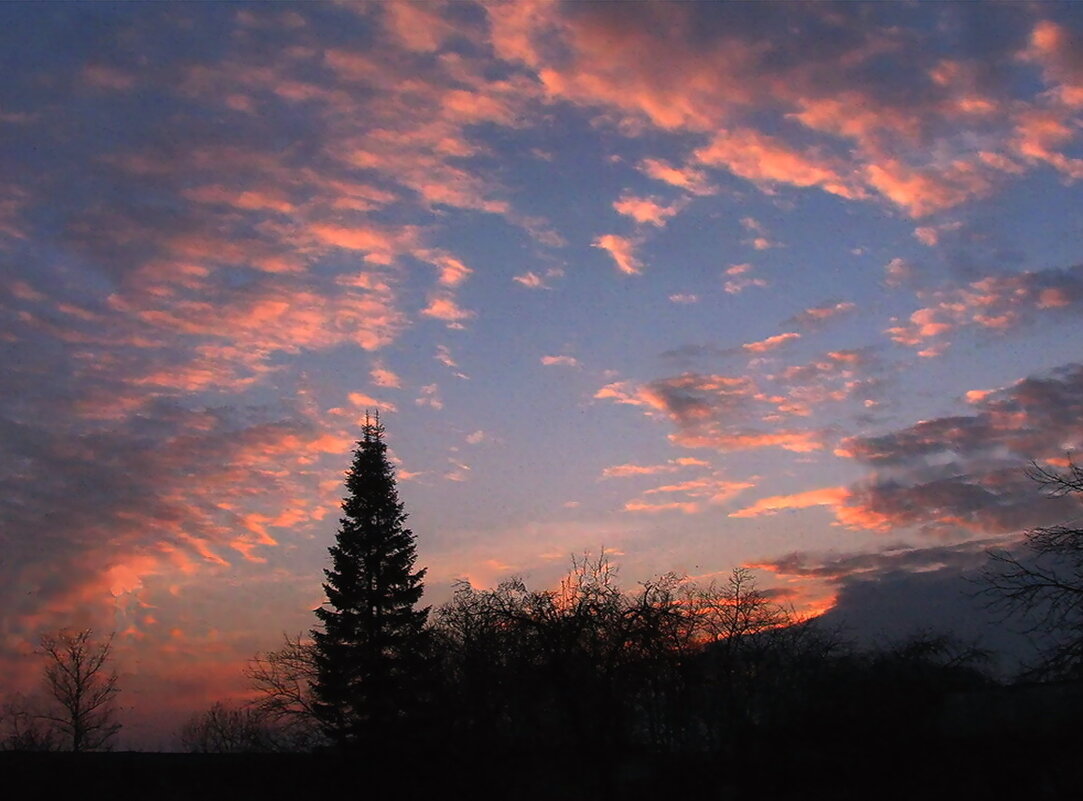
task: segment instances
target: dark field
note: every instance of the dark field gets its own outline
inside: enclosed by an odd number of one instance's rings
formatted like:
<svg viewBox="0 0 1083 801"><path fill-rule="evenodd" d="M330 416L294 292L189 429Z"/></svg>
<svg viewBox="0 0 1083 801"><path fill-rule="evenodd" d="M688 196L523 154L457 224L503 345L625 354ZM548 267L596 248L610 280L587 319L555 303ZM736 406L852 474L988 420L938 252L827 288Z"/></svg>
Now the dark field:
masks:
<svg viewBox="0 0 1083 801"><path fill-rule="evenodd" d="M410 753L408 758L290 754L211 755L148 753L0 753L0 773L21 798L133 801L206 801L248 799L295 801L326 798L375 799L739 799L830 799L995 798L1077 799L1083 776L1075 740L1068 736L1021 737L999 734L967 737L931 737L919 742L779 743L746 754L679 756L628 754L464 755Z"/></svg>

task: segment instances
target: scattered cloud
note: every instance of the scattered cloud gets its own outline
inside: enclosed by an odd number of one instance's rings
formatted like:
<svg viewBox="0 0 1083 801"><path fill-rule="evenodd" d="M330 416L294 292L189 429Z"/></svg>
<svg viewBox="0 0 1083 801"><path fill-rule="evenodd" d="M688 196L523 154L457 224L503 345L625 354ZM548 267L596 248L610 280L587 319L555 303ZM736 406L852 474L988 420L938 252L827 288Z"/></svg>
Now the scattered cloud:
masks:
<svg viewBox="0 0 1083 801"><path fill-rule="evenodd" d="M672 473L690 467L710 467L709 462L691 457L679 457L662 464L648 465L626 464L610 466L604 469L601 476L602 479L611 478L650 475L656 475L662 473Z"/></svg>
<svg viewBox="0 0 1083 801"><path fill-rule="evenodd" d="M676 425L677 431L669 436L675 444L690 448L709 448L725 452L777 447L804 454L824 448L821 432L788 428L765 429L756 425L757 415L774 406L774 400L760 392L756 382L750 377L687 372L680 375L637 385L627 382L615 382L603 387L595 393L594 398L643 408L647 414L667 419Z"/></svg>
<svg viewBox="0 0 1083 801"><path fill-rule="evenodd" d="M921 348L938 347L940 352L950 344L946 337L964 328L979 328L995 331L1008 331L1032 322L1044 314L1069 312L1078 307L1083 298L1083 264L1067 269L1052 269L992 275L973 281L966 285L940 289L919 291L919 297L928 304L912 313L906 322L890 327L886 333L898 344Z"/></svg>
<svg viewBox="0 0 1083 801"><path fill-rule="evenodd" d="M398 375L384 367L382 362L376 361L370 371L370 375L375 385L388 388L397 388L401 387L401 380Z"/></svg>
<svg viewBox="0 0 1083 801"><path fill-rule="evenodd" d="M446 322L449 328L460 329L464 327L463 322L476 316L474 311L462 309L451 295L440 294L432 297L428 305L421 311L422 315Z"/></svg>
<svg viewBox="0 0 1083 801"><path fill-rule="evenodd" d="M812 307L805 310L785 322L811 329L819 327L833 319L851 314L857 309L856 303L848 301L841 301L837 302L829 301L821 305Z"/></svg>
<svg viewBox="0 0 1083 801"><path fill-rule="evenodd" d="M637 224L648 224L661 228L684 207L685 203L681 201L666 205L655 196L639 197L625 192L612 206L620 214L631 217Z"/></svg>
<svg viewBox="0 0 1083 801"><path fill-rule="evenodd" d="M564 355L557 355L555 356L543 356L540 360L542 365L550 366L580 367L579 361L575 357Z"/></svg>
<svg viewBox="0 0 1083 801"><path fill-rule="evenodd" d="M756 353L762 353L775 350L789 343L797 340L801 338L800 334L792 332L788 332L769 337L763 340L744 344L741 346L744 350Z"/></svg>
<svg viewBox="0 0 1083 801"><path fill-rule="evenodd" d="M421 386L419 397L415 399L415 404L437 410L443 409L444 405L440 395L439 387L435 384Z"/></svg>
<svg viewBox="0 0 1083 801"><path fill-rule="evenodd" d="M513 280L525 287L529 289L552 289L551 285L554 280L564 276L564 270L559 268L550 268L540 274L532 271L528 271L521 275L514 276Z"/></svg>
<svg viewBox="0 0 1083 801"><path fill-rule="evenodd" d="M677 167L663 160L647 158L640 162L638 166L639 170L649 177L685 190L694 195L712 195L718 190L711 185L705 171L692 167Z"/></svg>
<svg viewBox="0 0 1083 801"><path fill-rule="evenodd" d="M762 498L751 505L730 514L729 517L744 518L775 514L781 511L796 509L803 509L816 506L837 506L849 497L849 491L842 487L832 487L805 491L790 495L781 495Z"/></svg>
<svg viewBox="0 0 1083 801"><path fill-rule="evenodd" d="M729 276L724 283L724 290L730 294L738 294L751 287L764 288L770 286L770 281L760 278L747 275L753 269L751 264L744 263L731 266L725 270L725 275Z"/></svg>
<svg viewBox="0 0 1083 801"><path fill-rule="evenodd" d="M608 252L613 259L619 271L628 275L640 274L642 270L642 264L635 254L638 242L628 238L613 234L607 234L594 239L593 246Z"/></svg>

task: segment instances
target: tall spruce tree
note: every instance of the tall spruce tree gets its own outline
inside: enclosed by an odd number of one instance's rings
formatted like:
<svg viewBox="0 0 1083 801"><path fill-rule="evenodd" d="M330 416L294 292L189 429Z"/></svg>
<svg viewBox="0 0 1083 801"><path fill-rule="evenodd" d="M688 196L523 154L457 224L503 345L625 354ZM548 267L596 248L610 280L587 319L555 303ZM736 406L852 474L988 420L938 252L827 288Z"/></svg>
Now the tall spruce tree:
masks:
<svg viewBox="0 0 1083 801"><path fill-rule="evenodd" d="M321 625L312 631L317 678L314 684L315 711L325 733L342 748L393 741L409 721L417 696L417 678L423 665L428 608L415 608L422 595L425 570L414 570L416 555L414 534L403 526L407 516L397 494L394 470L387 457L384 430L377 415L367 416L345 483L346 489L336 543L329 548L333 567L325 571L327 604L314 611Z"/></svg>

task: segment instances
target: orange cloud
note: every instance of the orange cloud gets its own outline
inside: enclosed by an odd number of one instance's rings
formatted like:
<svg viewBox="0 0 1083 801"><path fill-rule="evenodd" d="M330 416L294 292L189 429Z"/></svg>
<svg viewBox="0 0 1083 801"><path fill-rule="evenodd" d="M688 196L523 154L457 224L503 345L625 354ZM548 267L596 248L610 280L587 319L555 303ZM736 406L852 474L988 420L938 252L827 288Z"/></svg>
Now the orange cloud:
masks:
<svg viewBox="0 0 1083 801"><path fill-rule="evenodd" d="M777 514L777 512L792 509L801 509L819 506L838 507L851 496L849 490L843 487L830 487L817 489L789 495L772 496L760 499L751 505L730 514L729 517L746 518Z"/></svg>
<svg viewBox="0 0 1083 801"><path fill-rule="evenodd" d="M705 429L700 431L679 432L670 435L670 439L681 446L692 448L708 448L725 452L748 450L770 447L776 447L796 453L811 453L825 448L820 433L815 431L795 430L781 430L770 432L748 432Z"/></svg>
<svg viewBox="0 0 1083 801"><path fill-rule="evenodd" d="M626 464L611 466L604 469L601 475L603 479L610 478L660 474L661 473L672 473L686 467L706 467L710 464L705 461L688 457L680 457L663 464L649 465Z"/></svg>

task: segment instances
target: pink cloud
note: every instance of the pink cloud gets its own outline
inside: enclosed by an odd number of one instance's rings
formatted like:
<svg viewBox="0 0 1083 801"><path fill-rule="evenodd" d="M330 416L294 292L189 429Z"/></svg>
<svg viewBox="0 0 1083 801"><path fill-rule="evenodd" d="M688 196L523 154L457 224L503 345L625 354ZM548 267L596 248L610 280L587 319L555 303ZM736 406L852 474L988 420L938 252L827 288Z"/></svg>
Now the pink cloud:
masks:
<svg viewBox="0 0 1083 801"><path fill-rule="evenodd" d="M383 366L382 362L376 362L370 371L370 375L373 381L376 386L391 388L397 388L401 387L401 379L397 374Z"/></svg>
<svg viewBox="0 0 1083 801"><path fill-rule="evenodd" d="M833 160L810 152L800 152L772 136L748 128L719 132L708 145L695 151L694 156L698 162L710 166L723 168L754 183L768 188L780 183L801 187L817 186L827 192L851 199L860 197L862 193L855 185L852 178L844 174L844 167Z"/></svg>
<svg viewBox="0 0 1083 801"><path fill-rule="evenodd" d="M396 254L402 252L414 236L414 230L407 228L394 233L369 226L358 226L350 227L328 224L313 224L306 229L319 241L324 244L345 249L365 252L367 260L377 264L390 264Z"/></svg>
<svg viewBox="0 0 1083 801"><path fill-rule="evenodd" d="M564 276L564 270L560 268L549 268L542 275L531 271L513 277L514 281L529 289L550 289L552 281Z"/></svg>
<svg viewBox="0 0 1083 801"><path fill-rule="evenodd" d="M421 52L434 52L440 49L445 40L455 33L455 28L441 17L438 12L440 6L432 5L398 4L388 4L382 8L384 15L384 25L410 50Z"/></svg>
<svg viewBox="0 0 1083 801"><path fill-rule="evenodd" d="M745 432L721 429L716 427L705 427L696 431L680 432L670 435L672 441L685 447L694 448L707 448L724 452L731 452L769 448L779 448L797 453L810 453L824 449L822 436L819 432L803 430L780 430L769 432Z"/></svg>
<svg viewBox="0 0 1083 801"><path fill-rule="evenodd" d="M1008 330L1032 321L1043 313L1060 312L1073 307L1083 300L1083 268L1075 267L1064 270L1053 269L993 275L973 281L966 285L920 292L919 296L930 305L913 311L907 322L887 329L886 333L897 343L939 353L949 344L943 337L962 328L975 327L993 330Z"/></svg>
<svg viewBox="0 0 1083 801"><path fill-rule="evenodd" d="M656 197L639 197L626 193L613 203L613 207L618 213L630 217L640 224L650 224L660 228L665 226L669 219L676 215L685 205L680 201L667 205L662 204Z"/></svg>
<svg viewBox="0 0 1083 801"><path fill-rule="evenodd" d="M637 499L626 502L623 508L625 511L634 512L641 512L654 514L677 511L687 515L696 513L700 511L700 505L694 502L681 502L653 503L646 501Z"/></svg>
<svg viewBox="0 0 1083 801"><path fill-rule="evenodd" d="M296 207L280 189L275 187L267 187L260 189L238 190L215 183L185 190L183 196L200 203L231 206L245 211L273 211L288 215L295 211Z"/></svg>
<svg viewBox="0 0 1083 801"><path fill-rule="evenodd" d="M688 467L708 467L709 463L702 460L689 457L681 457L662 464L648 465L626 464L611 466L604 469L601 475L601 479L612 478L662 474L675 472Z"/></svg>
<svg viewBox="0 0 1083 801"><path fill-rule="evenodd" d="M350 403L355 409L355 413L350 415L352 420L357 421L363 421L363 415L356 414L356 411L362 410L376 409L382 411L393 412L397 411L396 405L390 402L378 399L366 393L360 392L351 392L347 394ZM336 410L331 410L332 414Z"/></svg>
<svg viewBox="0 0 1083 801"><path fill-rule="evenodd" d="M513 280L530 289L539 289L546 288L543 278L531 271L519 276L514 276Z"/></svg>
<svg viewBox="0 0 1083 801"><path fill-rule="evenodd" d="M420 387L420 396L414 401L417 405L431 408L437 410L443 409L444 406L437 383Z"/></svg>
<svg viewBox="0 0 1083 801"><path fill-rule="evenodd" d="M822 434L816 431L788 429L762 430L753 426L766 421L757 412L765 407L773 408L780 400L763 392L751 377L700 374L691 372L637 386L627 381L610 383L596 392L595 398L644 408L649 415L662 417L674 423L678 429L669 437L675 444L691 448L709 448L723 452L775 447L801 453L823 449Z"/></svg>
<svg viewBox="0 0 1083 801"><path fill-rule="evenodd" d="M874 24L851 13L835 14L812 5L797 13L809 25L792 27L781 40L736 19L722 31L711 27L718 15L699 7L644 8L623 16L601 7L572 13L557 4L535 3L527 10L489 9L495 41L536 74L548 96L595 110L599 120L634 134L648 128L715 138L695 151L692 168L654 162L653 176L689 190L707 191L705 173L693 180L683 173L702 164L727 170L769 191L782 186L815 188L853 200L866 200L879 195L914 217L921 217L990 193L1005 171L1018 171L1009 120L1016 113L1045 103L1037 94L1021 102L990 82L978 60L946 59L940 52L917 47L905 29ZM1020 57L1039 65L1061 103L1071 106L1083 102L1073 34L1052 22L1039 22L1033 29L1030 46ZM1060 145L1030 155L1071 175L1081 169ZM913 77L914 91L902 96L897 86L879 78L884 62ZM811 37L824 26L839 33L840 48L827 52ZM786 121L767 132L760 120L765 116ZM561 42L560 59L551 58L553 41ZM658 57L645 64L639 54L649 50ZM782 53L810 53L808 58L786 59ZM1015 54L1001 49L996 56L1006 62ZM981 140L987 147L975 153L973 141ZM692 35L706 27L715 32L709 36Z"/></svg>
<svg viewBox="0 0 1083 801"><path fill-rule="evenodd" d="M1022 59L1039 64L1042 68L1044 81L1053 88L1062 104L1075 107L1083 106L1083 59L1079 55L1083 50L1079 35L1065 27L1049 20L1039 20L1032 29L1028 48L1020 54Z"/></svg>
<svg viewBox="0 0 1083 801"><path fill-rule="evenodd" d="M817 327L834 318L847 315L855 311L857 307L853 302L843 301L844 302L827 303L823 305L809 308L794 316L790 322L809 327Z"/></svg>
<svg viewBox="0 0 1083 801"><path fill-rule="evenodd" d="M473 271L459 260L450 254L443 251L422 250L415 253L418 257L429 261L439 269L439 275L438 280L441 285L448 287L456 287L465 281Z"/></svg>
<svg viewBox="0 0 1083 801"><path fill-rule="evenodd" d="M637 258L634 251L637 244L634 240L614 234L607 234L599 237L592 243L593 246L604 250L610 254L620 272L629 275L639 274L642 270L642 264Z"/></svg>
<svg viewBox="0 0 1083 801"><path fill-rule="evenodd" d="M775 350L789 343L797 340L801 338L800 334L791 332L787 332L758 341L744 344L741 347L745 350L755 353L761 353Z"/></svg>
<svg viewBox="0 0 1083 801"><path fill-rule="evenodd" d="M579 367L579 361L573 357L565 355L560 355L556 356L545 356L541 357L541 363L546 366L556 366Z"/></svg>
<svg viewBox="0 0 1083 801"><path fill-rule="evenodd" d="M658 486L644 491L643 495L664 494L683 494L693 498L706 498L711 504L723 504L745 490L754 487L753 483L745 481L730 481L715 475L672 484Z"/></svg>
<svg viewBox="0 0 1083 801"><path fill-rule="evenodd" d="M431 298L428 305L421 311L422 315L447 322L450 328L463 328L463 322L476 316L475 312L461 308L452 296L445 294L438 294Z"/></svg>
<svg viewBox="0 0 1083 801"><path fill-rule="evenodd" d="M885 279L886 285L890 287L898 287L903 285L912 280L914 276L914 268L910 263L901 258L894 258L884 267Z"/></svg>
<svg viewBox="0 0 1083 801"><path fill-rule="evenodd" d="M695 195L707 195L714 194L717 190L708 181L707 175L703 170L692 167L677 167L663 160L657 159L645 159L638 164L639 171L654 179L688 191Z"/></svg>

